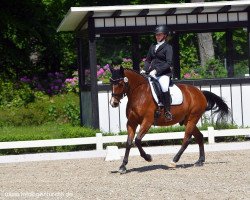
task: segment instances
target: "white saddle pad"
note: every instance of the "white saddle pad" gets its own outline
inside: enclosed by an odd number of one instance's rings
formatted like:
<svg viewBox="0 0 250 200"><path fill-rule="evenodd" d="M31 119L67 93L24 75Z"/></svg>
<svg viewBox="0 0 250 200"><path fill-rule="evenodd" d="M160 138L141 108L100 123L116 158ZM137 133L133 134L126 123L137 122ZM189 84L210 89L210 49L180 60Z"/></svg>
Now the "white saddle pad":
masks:
<svg viewBox="0 0 250 200"><path fill-rule="evenodd" d="M177 85L173 84L174 85L169 87L170 91L170 96L171 94L172 101L171 105L178 105L182 104L183 100L183 96L181 91ZM149 81L151 89L152 94L155 101L159 106L163 106L162 105L161 101L160 103L154 89L151 81Z"/></svg>

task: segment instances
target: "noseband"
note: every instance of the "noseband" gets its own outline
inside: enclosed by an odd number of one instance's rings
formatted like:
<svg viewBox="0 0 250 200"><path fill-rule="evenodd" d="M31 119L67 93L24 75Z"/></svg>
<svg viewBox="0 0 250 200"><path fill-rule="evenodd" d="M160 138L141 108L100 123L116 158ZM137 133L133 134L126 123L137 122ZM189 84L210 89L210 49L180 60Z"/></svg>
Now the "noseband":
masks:
<svg viewBox="0 0 250 200"><path fill-rule="evenodd" d="M125 90L128 88L128 82L126 82L124 81L123 88L122 92L117 94L115 92L114 94L112 89L112 93L111 96L113 97L120 102L120 100L126 96L127 95ZM110 83L113 85L117 85L121 83L119 83L121 80L125 80L124 79L124 78L115 79L115 80L111 78L110 79Z"/></svg>

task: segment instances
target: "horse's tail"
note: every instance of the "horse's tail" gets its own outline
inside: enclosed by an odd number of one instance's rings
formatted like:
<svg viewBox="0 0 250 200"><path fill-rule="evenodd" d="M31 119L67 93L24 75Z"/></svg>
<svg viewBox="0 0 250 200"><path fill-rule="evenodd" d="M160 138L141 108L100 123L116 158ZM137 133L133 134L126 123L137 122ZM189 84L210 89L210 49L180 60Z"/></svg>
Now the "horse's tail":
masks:
<svg viewBox="0 0 250 200"><path fill-rule="evenodd" d="M212 114L218 113L219 114L217 120L217 121L223 119L229 115L230 114L230 110L228 106L222 98L211 92L207 91L202 91L204 95L206 98L207 102L207 106L206 111L212 110Z"/></svg>

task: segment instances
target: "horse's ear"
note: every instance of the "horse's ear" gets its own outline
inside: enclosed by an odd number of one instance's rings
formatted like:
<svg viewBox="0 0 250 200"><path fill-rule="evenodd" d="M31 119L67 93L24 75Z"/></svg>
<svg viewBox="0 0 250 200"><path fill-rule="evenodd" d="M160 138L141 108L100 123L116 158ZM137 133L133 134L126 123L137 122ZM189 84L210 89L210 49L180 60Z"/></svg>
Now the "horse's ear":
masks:
<svg viewBox="0 0 250 200"><path fill-rule="evenodd" d="M124 76L124 69L121 65L120 69L120 73L123 78Z"/></svg>

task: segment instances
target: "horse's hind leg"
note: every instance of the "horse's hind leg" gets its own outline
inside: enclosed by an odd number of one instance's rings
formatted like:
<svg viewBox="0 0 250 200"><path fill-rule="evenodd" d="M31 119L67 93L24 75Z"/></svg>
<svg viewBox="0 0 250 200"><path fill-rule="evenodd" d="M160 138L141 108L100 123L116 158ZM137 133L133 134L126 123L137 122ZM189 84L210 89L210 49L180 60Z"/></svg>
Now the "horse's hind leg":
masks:
<svg viewBox="0 0 250 200"><path fill-rule="evenodd" d="M195 123L189 122L188 122L185 129L185 134L183 140L182 145L180 149L176 155L174 156L173 160L170 164L169 167L176 167L176 164L179 160L181 156L190 143L191 141L192 131L193 133L194 128L196 125Z"/></svg>
<svg viewBox="0 0 250 200"><path fill-rule="evenodd" d="M152 160L152 158L150 154L146 154L146 153L142 147L141 145L141 141L144 136L151 126L151 124L149 123L142 123L139 131L135 140L135 143L138 148L139 151L142 158L143 157L146 161L151 162Z"/></svg>
<svg viewBox="0 0 250 200"><path fill-rule="evenodd" d="M204 147L203 136L199 129L196 127L195 126L193 133L194 136L196 141L199 146L199 158L197 162L194 164L197 166L202 166L205 161L205 154Z"/></svg>

